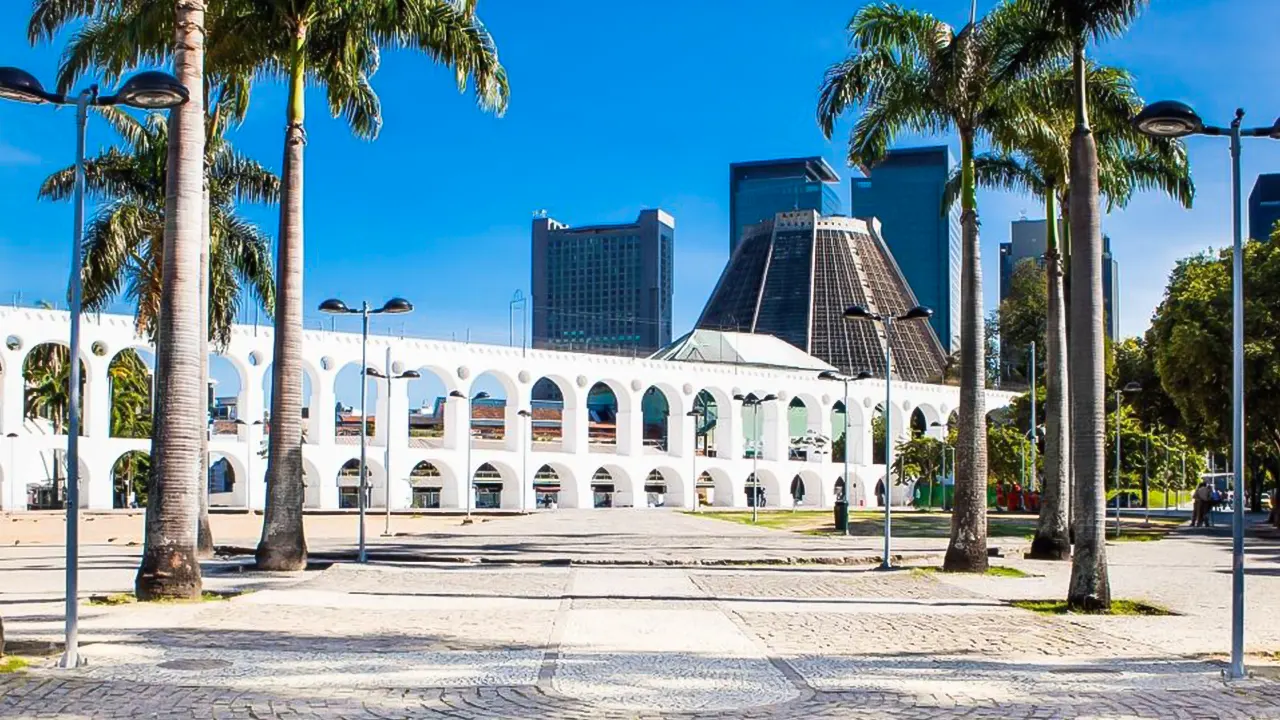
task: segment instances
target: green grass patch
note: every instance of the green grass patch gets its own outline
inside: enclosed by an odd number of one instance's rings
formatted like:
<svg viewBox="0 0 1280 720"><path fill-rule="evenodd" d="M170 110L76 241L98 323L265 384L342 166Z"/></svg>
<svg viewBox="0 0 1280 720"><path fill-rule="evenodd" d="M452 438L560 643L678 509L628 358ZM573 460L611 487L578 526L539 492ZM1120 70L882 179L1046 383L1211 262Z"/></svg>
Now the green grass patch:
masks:
<svg viewBox="0 0 1280 720"><path fill-rule="evenodd" d="M0 658L0 674L6 674L18 672L24 669L30 665L29 661L23 658L15 656L5 656Z"/></svg>
<svg viewBox="0 0 1280 720"><path fill-rule="evenodd" d="M1177 614L1160 606L1141 601L1129 600L1112 600L1110 611L1089 613L1069 610L1065 600L1013 600L1010 604L1015 607L1043 614L1089 614L1135 616L1168 616Z"/></svg>
<svg viewBox="0 0 1280 720"><path fill-rule="evenodd" d="M984 574L988 576L1018 578L1037 577L1019 569L1006 566L991 565ZM913 575L920 576L929 576L940 573L946 572L941 567L931 566L929 567L914 567L911 571ZM951 573L959 576L971 573Z"/></svg>
<svg viewBox="0 0 1280 720"><path fill-rule="evenodd" d="M95 606L113 606L129 604L137 602L135 595L131 593L118 593L109 595L95 595L91 596L87 604Z"/></svg>
<svg viewBox="0 0 1280 720"><path fill-rule="evenodd" d="M246 593L240 591L203 591L200 598L191 600L183 599L159 599L151 602L162 604L173 603L221 602ZM109 595L95 595L90 597L88 604L98 606L115 606L138 603L137 597L132 593L118 593Z"/></svg>

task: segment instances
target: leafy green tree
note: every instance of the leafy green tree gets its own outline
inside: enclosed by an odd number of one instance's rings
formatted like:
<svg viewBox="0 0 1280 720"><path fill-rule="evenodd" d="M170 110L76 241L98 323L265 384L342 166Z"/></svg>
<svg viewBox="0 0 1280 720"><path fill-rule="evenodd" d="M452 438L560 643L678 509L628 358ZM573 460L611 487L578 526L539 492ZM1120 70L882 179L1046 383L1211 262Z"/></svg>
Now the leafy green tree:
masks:
<svg viewBox="0 0 1280 720"><path fill-rule="evenodd" d="M914 480L920 490L921 497L925 498L926 507L935 487L942 475L943 452L946 447L942 441L927 435L920 435L899 443L894 450L894 472L897 476L899 485L908 479Z"/></svg>
<svg viewBox="0 0 1280 720"><path fill-rule="evenodd" d="M987 445L991 460L990 471L990 483L1024 484L1024 468L1029 476L1032 471L1024 466L1024 460L1030 462L1030 442L1024 431L1011 424L993 424L988 429ZM1036 461L1037 472L1043 463L1043 456L1037 454Z"/></svg>
<svg viewBox="0 0 1280 720"><path fill-rule="evenodd" d="M977 206L973 164L975 145L980 136L998 126L1022 121L1035 112L1031 98L1040 79L1028 73L1018 48L1028 45L1039 29L1027 22L1028 16L1004 4L980 20L957 31L931 15L889 4L872 4L860 9L849 23L851 55L828 68L818 101L818 122L825 135L831 138L837 118L858 107L860 114L849 139L849 163L867 168L883 158L890 143L900 132L941 133L954 128L961 138L962 217L960 437L957 448L957 486L951 538L944 566L949 570L984 571L988 565L986 543L986 484L983 320Z"/></svg>
<svg viewBox="0 0 1280 720"><path fill-rule="evenodd" d="M70 352L67 346L51 343L46 343L35 347L28 354L23 366L25 419L43 419L49 422L56 436L66 433L70 414ZM62 451L55 451L52 472L53 493L55 502L60 502L63 496ZM87 377L81 362L80 383L80 401L83 408L84 387ZM83 423L80 428L80 436L84 435Z"/></svg>
<svg viewBox="0 0 1280 720"><path fill-rule="evenodd" d="M111 387L111 436L125 438L150 438L152 430L151 387L152 379L150 370L137 352L132 349L126 349L113 359L108 370Z"/></svg>
<svg viewBox="0 0 1280 720"><path fill-rule="evenodd" d="M871 420L872 432L872 463L883 465L885 462L885 449L886 427L885 419L882 406L877 406L876 411L873 415Z"/></svg>
<svg viewBox="0 0 1280 720"><path fill-rule="evenodd" d="M1028 258L1018 263L1013 271L1008 295L999 304L1000 340L1001 356L1006 369L1016 371L1022 383L1030 383L1030 364L1029 349L1032 342L1037 346L1037 373L1040 378L1044 378L1044 364L1046 353L1045 336L1047 312L1047 274L1044 268L1033 259Z"/></svg>

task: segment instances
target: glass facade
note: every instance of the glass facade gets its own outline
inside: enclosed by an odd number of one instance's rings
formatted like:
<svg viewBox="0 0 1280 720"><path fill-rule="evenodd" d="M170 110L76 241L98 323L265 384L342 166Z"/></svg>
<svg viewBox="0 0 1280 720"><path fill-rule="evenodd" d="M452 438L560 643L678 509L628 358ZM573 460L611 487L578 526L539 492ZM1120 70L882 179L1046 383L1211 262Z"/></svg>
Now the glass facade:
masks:
<svg viewBox="0 0 1280 720"><path fill-rule="evenodd" d="M777 213L798 210L813 210L822 215L837 215L843 213L843 205L834 186L840 179L821 156L767 161L737 163L730 165L730 254L740 245L742 233L747 226L774 218Z"/></svg>
<svg viewBox="0 0 1280 720"><path fill-rule="evenodd" d="M869 177L853 178L851 188L851 216L862 218L874 217L880 221L882 236L899 265L919 303L933 309L931 323L947 352L959 350L961 266L962 237L958 202L946 214L942 212L943 192L954 163L947 146L890 150L882 162L871 169Z"/></svg>
<svg viewBox="0 0 1280 720"><path fill-rule="evenodd" d="M1260 174L1250 193L1248 201L1248 222L1249 238L1266 241L1270 239L1275 225L1280 219L1280 174Z"/></svg>
<svg viewBox="0 0 1280 720"><path fill-rule="evenodd" d="M533 341L535 347L621 354L647 354L670 342L672 317L674 218L660 210L645 210L634 224L572 228L543 217L533 222Z"/></svg>

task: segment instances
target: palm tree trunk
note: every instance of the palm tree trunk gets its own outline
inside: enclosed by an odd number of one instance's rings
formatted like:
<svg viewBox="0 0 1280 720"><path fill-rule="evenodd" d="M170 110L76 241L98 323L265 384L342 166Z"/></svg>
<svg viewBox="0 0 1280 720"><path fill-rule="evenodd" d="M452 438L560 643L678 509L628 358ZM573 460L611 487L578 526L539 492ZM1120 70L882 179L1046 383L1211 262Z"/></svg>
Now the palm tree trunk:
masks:
<svg viewBox="0 0 1280 720"><path fill-rule="evenodd" d="M1105 550L1105 461L1104 420L1105 362L1099 193L1096 143L1088 124L1084 102L1085 80L1083 43L1077 43L1074 54L1077 102L1077 125L1071 137L1070 161L1071 181L1070 213L1072 249L1071 256L1072 289L1070 303L1072 333L1069 368L1073 410L1072 465L1076 475L1076 490L1079 500L1068 604L1074 609L1103 610L1110 608L1110 592Z"/></svg>
<svg viewBox="0 0 1280 720"><path fill-rule="evenodd" d="M962 130L962 198L961 358L960 399L958 413L959 425L956 452L956 483L950 540L944 562L944 570L951 571L985 572L988 566L986 509L987 495L987 473L985 387L985 343L982 305L981 272L974 164L974 134L972 130Z"/></svg>
<svg viewBox="0 0 1280 720"><path fill-rule="evenodd" d="M209 205L210 197L207 167L204 173L202 238L200 260L200 305L201 325L200 344L201 386L205 423L201 438L199 509L197 529L197 555L202 559L213 558L214 546L209 518L208 491L209 463L209 450L208 399L209 373L208 340L209 336L210 250L210 214ZM206 129L206 143L209 135Z"/></svg>
<svg viewBox="0 0 1280 720"><path fill-rule="evenodd" d="M176 0L175 11L174 69L178 79L189 89L191 101L170 111L171 130L167 161L172 184L166 200L161 306L157 338L158 410L151 445L153 494L148 498L144 554L134 585L139 599L198 598L201 592L201 572L196 553L198 512L197 477L204 420L201 405L199 347L199 284L204 147L203 73L205 0Z"/></svg>
<svg viewBox="0 0 1280 720"><path fill-rule="evenodd" d="M267 570L292 571L305 569L307 556L302 514L304 498L302 451L302 408L303 196L305 57L306 27L297 31L291 69L281 190L280 228L278 242L271 413L266 480L266 501L261 539L256 552L257 566Z"/></svg>
<svg viewBox="0 0 1280 720"><path fill-rule="evenodd" d="M1036 559L1065 560L1070 557L1071 547L1068 512L1071 495L1069 487L1069 412L1067 399L1066 328L1064 309L1062 261L1057 235L1056 189L1051 183L1045 197L1047 224L1046 260L1047 280L1047 340L1044 477L1038 525L1028 556Z"/></svg>

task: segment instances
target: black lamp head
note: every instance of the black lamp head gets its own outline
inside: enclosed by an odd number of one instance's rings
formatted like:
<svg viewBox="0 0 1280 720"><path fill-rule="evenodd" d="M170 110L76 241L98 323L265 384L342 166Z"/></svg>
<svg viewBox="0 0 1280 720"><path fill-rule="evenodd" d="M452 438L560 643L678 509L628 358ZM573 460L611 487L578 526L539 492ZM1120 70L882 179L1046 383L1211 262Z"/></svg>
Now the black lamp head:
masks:
<svg viewBox="0 0 1280 720"><path fill-rule="evenodd" d="M1122 391L1126 393L1130 393L1139 392L1142 390L1142 386L1136 382L1129 382L1123 387Z"/></svg>
<svg viewBox="0 0 1280 720"><path fill-rule="evenodd" d="M159 110L172 108L186 103L189 98L189 91L177 78L168 73L160 71L144 71L131 76L113 97L101 98L101 104L109 104L118 103L145 110Z"/></svg>
<svg viewBox="0 0 1280 720"><path fill-rule="evenodd" d="M775 394L768 394L758 400L758 402L771 402L777 400L779 397Z"/></svg>
<svg viewBox="0 0 1280 720"><path fill-rule="evenodd" d="M408 370L397 376L402 379L416 379L421 378L421 374L415 370Z"/></svg>
<svg viewBox="0 0 1280 720"><path fill-rule="evenodd" d="M1280 117L1278 117L1267 133L1267 136L1273 139L1280 140Z"/></svg>
<svg viewBox="0 0 1280 720"><path fill-rule="evenodd" d="M396 297L387 301L380 310L381 313L392 314L402 314L412 312L413 306L407 299Z"/></svg>
<svg viewBox="0 0 1280 720"><path fill-rule="evenodd" d="M324 301L320 304L319 309L322 312L334 314L344 314L352 312L348 306L341 300L335 298L331 298Z"/></svg>
<svg viewBox="0 0 1280 720"><path fill-rule="evenodd" d="M844 379L836 373L832 371L821 371L818 376L819 379L830 380L840 380Z"/></svg>
<svg viewBox="0 0 1280 720"><path fill-rule="evenodd" d="M687 416L692 417L700 417L703 413L696 409L692 409L686 413Z"/></svg>
<svg viewBox="0 0 1280 720"><path fill-rule="evenodd" d="M871 372L865 371L860 371L856 377L857 380L862 380L869 379L874 377Z"/></svg>
<svg viewBox="0 0 1280 720"><path fill-rule="evenodd" d="M34 104L61 100L61 97L47 92L33 75L19 68L13 67L0 67L0 98L20 102Z"/></svg>
<svg viewBox="0 0 1280 720"><path fill-rule="evenodd" d="M734 400L740 402L746 402L747 398L744 394L739 393L732 396Z"/></svg>
<svg viewBox="0 0 1280 720"><path fill-rule="evenodd" d="M454 390L449 393L449 397L456 398L461 398L465 399L466 395L458 390Z"/></svg>
<svg viewBox="0 0 1280 720"><path fill-rule="evenodd" d="M380 378L384 379L388 377L378 370L371 367L365 368L365 375L371 377Z"/></svg>
<svg viewBox="0 0 1280 720"><path fill-rule="evenodd" d="M517 414L522 417L532 417L532 411L525 409L520 409Z"/></svg>
<svg viewBox="0 0 1280 720"><path fill-rule="evenodd" d="M863 306L857 305L853 305L846 308L843 314L844 319L868 319L873 317L869 310Z"/></svg>
<svg viewBox="0 0 1280 720"><path fill-rule="evenodd" d="M901 319L908 320L923 319L927 319L931 317L933 313L932 309L924 306L915 306L906 312Z"/></svg>
<svg viewBox="0 0 1280 720"><path fill-rule="evenodd" d="M473 400L480 400L487 399L491 397L489 393L485 391L479 391L473 396Z"/></svg>
<svg viewBox="0 0 1280 720"><path fill-rule="evenodd" d="M1159 101L1147 105L1134 119L1134 126L1141 132L1152 137L1178 138L1200 132L1203 128L1203 122L1199 115L1187 104L1177 101Z"/></svg>

